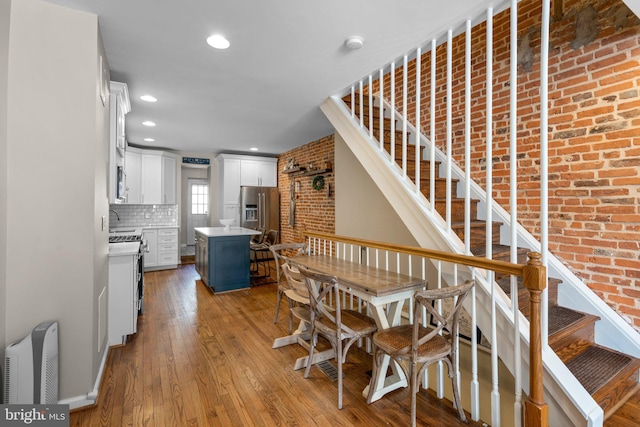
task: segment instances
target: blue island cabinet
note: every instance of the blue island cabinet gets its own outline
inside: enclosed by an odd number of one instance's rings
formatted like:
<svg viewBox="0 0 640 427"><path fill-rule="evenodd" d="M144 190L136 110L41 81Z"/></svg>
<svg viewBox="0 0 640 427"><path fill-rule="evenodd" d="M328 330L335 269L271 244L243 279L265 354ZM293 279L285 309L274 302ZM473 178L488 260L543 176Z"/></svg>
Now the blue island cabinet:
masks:
<svg viewBox="0 0 640 427"><path fill-rule="evenodd" d="M246 288L250 287L250 240L253 234L260 234L252 230L236 227L227 230L222 227L195 228L196 240L196 269L204 283L216 293Z"/></svg>

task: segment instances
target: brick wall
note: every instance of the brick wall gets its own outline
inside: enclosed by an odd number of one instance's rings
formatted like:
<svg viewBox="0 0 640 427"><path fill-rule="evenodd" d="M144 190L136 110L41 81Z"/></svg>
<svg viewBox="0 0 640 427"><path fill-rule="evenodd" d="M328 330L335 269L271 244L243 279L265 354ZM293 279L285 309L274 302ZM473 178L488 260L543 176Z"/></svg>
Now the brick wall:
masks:
<svg viewBox="0 0 640 427"><path fill-rule="evenodd" d="M334 134L278 155L278 185L280 193L281 225L281 243L301 242L300 233L305 230L335 233L335 219L334 176L333 172L312 176L301 176L297 174L289 174L282 172L291 158L298 164L306 169L311 162L314 168L324 168L326 163L330 168L334 163ZM290 214L290 191L292 182L295 189L295 223L293 227L289 224ZM316 176L322 176L324 180L324 187L321 191L313 189L313 181Z"/></svg>
<svg viewBox="0 0 640 427"><path fill-rule="evenodd" d="M619 0L566 0L558 3L550 27L549 80L549 249L562 259L597 293L616 310L640 329L640 78L640 20ZM519 5L518 129L518 220L538 238L540 228L539 151L540 1L524 0ZM509 27L510 11L506 10L494 18L493 83L493 197L509 210ZM486 25L482 24L473 29L471 149L472 177L484 187L485 182L486 122L485 40ZM452 99L453 107L453 154L459 165L464 166L464 35L454 38ZM436 121L435 143L444 150L446 139L446 45L437 48ZM422 55L422 132L429 136L430 51ZM408 96L409 102L408 115L412 121L415 115L415 85L409 84ZM399 67L395 73L397 106L401 111L402 71ZM415 60L409 64L409 83L415 79ZM385 98L389 99L389 78L387 74Z"/></svg>

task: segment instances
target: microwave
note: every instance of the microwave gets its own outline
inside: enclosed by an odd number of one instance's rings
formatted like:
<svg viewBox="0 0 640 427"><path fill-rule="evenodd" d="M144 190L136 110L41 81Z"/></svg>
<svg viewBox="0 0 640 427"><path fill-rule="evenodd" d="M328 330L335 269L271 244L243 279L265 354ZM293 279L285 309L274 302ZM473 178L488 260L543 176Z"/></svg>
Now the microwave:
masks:
<svg viewBox="0 0 640 427"><path fill-rule="evenodd" d="M117 166L116 183L116 199L123 201L126 196L125 185L126 175L122 166Z"/></svg>

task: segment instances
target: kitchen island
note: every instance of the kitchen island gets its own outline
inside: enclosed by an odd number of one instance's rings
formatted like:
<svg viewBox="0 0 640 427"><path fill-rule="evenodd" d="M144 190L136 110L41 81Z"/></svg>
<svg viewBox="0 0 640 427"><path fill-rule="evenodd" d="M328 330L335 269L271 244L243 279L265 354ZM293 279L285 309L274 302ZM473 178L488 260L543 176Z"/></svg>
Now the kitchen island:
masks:
<svg viewBox="0 0 640 427"><path fill-rule="evenodd" d="M196 271L200 274L202 281L216 292L220 292L248 288L250 284L250 241L252 236L261 234L258 231L241 227L204 227L195 229L196 251L195 259L196 263Z"/></svg>

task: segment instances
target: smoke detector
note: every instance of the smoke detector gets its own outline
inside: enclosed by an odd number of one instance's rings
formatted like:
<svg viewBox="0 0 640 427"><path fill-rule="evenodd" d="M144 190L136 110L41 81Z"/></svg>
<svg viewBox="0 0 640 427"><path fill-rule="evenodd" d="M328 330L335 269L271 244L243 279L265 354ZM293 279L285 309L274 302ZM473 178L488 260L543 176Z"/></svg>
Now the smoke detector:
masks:
<svg viewBox="0 0 640 427"><path fill-rule="evenodd" d="M346 47L352 50L356 50L361 48L363 45L363 38L359 36L355 36L348 38L345 42Z"/></svg>

